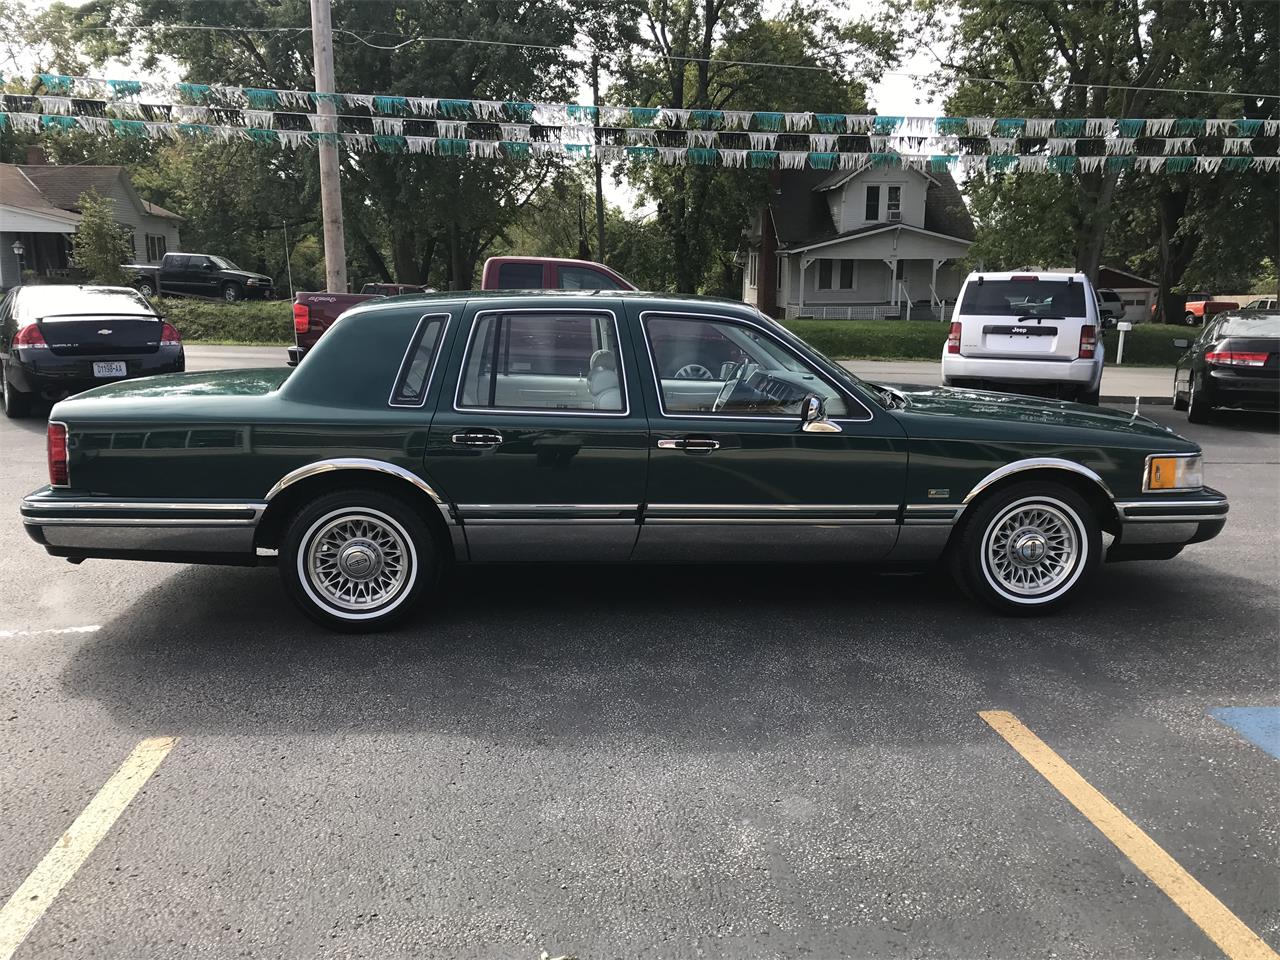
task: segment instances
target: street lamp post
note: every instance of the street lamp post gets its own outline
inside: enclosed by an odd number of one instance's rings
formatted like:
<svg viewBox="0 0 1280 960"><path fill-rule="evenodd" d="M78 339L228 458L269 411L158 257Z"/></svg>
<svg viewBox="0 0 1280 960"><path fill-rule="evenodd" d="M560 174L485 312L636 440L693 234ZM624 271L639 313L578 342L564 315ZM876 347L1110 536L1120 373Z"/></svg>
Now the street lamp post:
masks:
<svg viewBox="0 0 1280 960"><path fill-rule="evenodd" d="M12 245L12 249L18 264L18 285L23 284L24 265L23 256L25 252L25 246L19 238Z"/></svg>

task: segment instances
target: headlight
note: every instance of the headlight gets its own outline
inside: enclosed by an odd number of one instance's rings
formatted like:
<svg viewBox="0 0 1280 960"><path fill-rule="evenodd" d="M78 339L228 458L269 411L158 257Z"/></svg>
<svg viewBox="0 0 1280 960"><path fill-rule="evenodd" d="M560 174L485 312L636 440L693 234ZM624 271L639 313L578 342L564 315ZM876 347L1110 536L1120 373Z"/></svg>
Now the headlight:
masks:
<svg viewBox="0 0 1280 960"><path fill-rule="evenodd" d="M1147 458L1143 487L1144 491L1166 491L1200 489L1203 485L1202 455L1197 454L1191 455L1181 454L1179 455L1154 455Z"/></svg>
<svg viewBox="0 0 1280 960"><path fill-rule="evenodd" d="M246 280L246 285L258 285L261 281L254 278L250 278Z"/></svg>

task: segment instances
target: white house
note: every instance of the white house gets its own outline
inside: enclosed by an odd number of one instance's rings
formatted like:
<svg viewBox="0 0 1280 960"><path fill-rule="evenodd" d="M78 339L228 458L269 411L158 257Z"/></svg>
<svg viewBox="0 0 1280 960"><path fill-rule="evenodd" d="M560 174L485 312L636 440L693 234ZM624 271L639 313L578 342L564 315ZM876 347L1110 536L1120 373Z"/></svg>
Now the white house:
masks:
<svg viewBox="0 0 1280 960"><path fill-rule="evenodd" d="M964 275L956 262L965 256L974 238L974 226L954 181L947 173L925 173L900 169L869 167L854 171L787 171L774 174L769 202L757 212L747 232L747 253L744 266L743 299L770 315L788 317L872 318L887 316L938 316L947 301L955 301Z"/></svg>

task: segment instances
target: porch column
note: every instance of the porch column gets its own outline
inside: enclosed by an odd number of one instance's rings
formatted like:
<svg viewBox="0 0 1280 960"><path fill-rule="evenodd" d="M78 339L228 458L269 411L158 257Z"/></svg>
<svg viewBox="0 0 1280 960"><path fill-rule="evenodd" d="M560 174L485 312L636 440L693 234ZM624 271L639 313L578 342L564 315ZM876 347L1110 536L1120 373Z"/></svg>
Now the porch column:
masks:
<svg viewBox="0 0 1280 960"><path fill-rule="evenodd" d="M815 259L811 257L806 257L802 255L800 259L799 290L799 308L802 310L805 304L804 295L805 297L805 277L806 271L809 266Z"/></svg>
<svg viewBox="0 0 1280 960"><path fill-rule="evenodd" d="M898 293L897 270L898 258L884 258L883 261L889 267L891 294L889 299L894 308L899 305Z"/></svg>

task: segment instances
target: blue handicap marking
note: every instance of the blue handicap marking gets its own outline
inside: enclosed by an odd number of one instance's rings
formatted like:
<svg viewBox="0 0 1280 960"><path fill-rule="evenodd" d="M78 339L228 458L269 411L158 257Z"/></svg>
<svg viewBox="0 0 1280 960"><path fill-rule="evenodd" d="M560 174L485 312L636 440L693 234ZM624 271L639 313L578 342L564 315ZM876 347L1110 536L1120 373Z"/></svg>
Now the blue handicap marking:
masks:
<svg viewBox="0 0 1280 960"><path fill-rule="evenodd" d="M1209 710L1210 715L1233 728L1244 737L1276 758L1280 760L1280 707L1225 707Z"/></svg>

